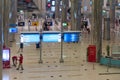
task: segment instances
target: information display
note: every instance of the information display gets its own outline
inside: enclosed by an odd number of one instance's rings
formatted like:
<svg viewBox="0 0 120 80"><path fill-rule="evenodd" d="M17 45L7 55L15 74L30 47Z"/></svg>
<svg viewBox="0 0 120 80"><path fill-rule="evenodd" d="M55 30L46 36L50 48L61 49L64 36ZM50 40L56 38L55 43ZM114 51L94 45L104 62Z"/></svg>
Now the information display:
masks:
<svg viewBox="0 0 120 80"><path fill-rule="evenodd" d="M3 48L2 53L2 60L3 66L1 67L6 68L10 68L10 48Z"/></svg>
<svg viewBox="0 0 120 80"><path fill-rule="evenodd" d="M20 38L20 42L23 43L36 43L40 42L40 34L39 33L35 33L31 32L33 33L21 33Z"/></svg>
<svg viewBox="0 0 120 80"><path fill-rule="evenodd" d="M16 24L9 24L10 27L16 27L18 25Z"/></svg>
<svg viewBox="0 0 120 80"><path fill-rule="evenodd" d="M52 32L50 33L44 33L42 34L42 38L43 42L61 42L61 34L59 33Z"/></svg>
<svg viewBox="0 0 120 80"><path fill-rule="evenodd" d="M39 22L38 21L34 21L33 23L32 21L32 26L39 26Z"/></svg>
<svg viewBox="0 0 120 80"><path fill-rule="evenodd" d="M18 26L22 27L25 26L25 22L18 22Z"/></svg>
<svg viewBox="0 0 120 80"><path fill-rule="evenodd" d="M10 50L8 49L3 49L2 60L5 61L9 61L10 59Z"/></svg>
<svg viewBox="0 0 120 80"><path fill-rule="evenodd" d="M63 33L64 39L63 37L64 41L65 42L78 42L79 41L80 33L81 32L65 32Z"/></svg>
<svg viewBox="0 0 120 80"><path fill-rule="evenodd" d="M19 29L15 28L11 27L13 28L9 28L9 33L17 33L19 31L17 30Z"/></svg>

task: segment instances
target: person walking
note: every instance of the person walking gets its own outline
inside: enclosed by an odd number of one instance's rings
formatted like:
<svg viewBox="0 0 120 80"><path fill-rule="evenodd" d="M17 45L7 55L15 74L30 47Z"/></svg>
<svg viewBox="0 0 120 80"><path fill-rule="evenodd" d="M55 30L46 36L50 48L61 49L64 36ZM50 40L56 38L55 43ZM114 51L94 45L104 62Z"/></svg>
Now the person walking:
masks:
<svg viewBox="0 0 120 80"><path fill-rule="evenodd" d="M23 55L21 53L19 57L19 61L18 68L15 70L19 70L20 67L22 71L23 69L24 71L23 67Z"/></svg>

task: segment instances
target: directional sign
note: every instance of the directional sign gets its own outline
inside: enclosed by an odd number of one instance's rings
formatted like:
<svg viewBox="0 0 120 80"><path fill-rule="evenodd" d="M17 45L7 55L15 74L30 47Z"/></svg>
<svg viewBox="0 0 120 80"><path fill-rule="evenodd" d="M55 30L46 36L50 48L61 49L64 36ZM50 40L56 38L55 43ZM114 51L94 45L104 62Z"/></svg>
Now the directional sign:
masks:
<svg viewBox="0 0 120 80"><path fill-rule="evenodd" d="M25 22L18 22L18 26L25 26Z"/></svg>
<svg viewBox="0 0 120 80"><path fill-rule="evenodd" d="M39 26L39 22L37 21L33 22L32 21L32 26Z"/></svg>
<svg viewBox="0 0 120 80"><path fill-rule="evenodd" d="M20 42L23 43L39 43L40 41L40 36L39 32L33 32L29 31L31 32L21 32L20 38Z"/></svg>
<svg viewBox="0 0 120 80"><path fill-rule="evenodd" d="M73 32L75 31L66 31L63 33L64 37L64 42L78 42L80 38L80 32L78 31Z"/></svg>
<svg viewBox="0 0 120 80"><path fill-rule="evenodd" d="M18 25L16 24L9 24L10 27L16 27Z"/></svg>
<svg viewBox="0 0 120 80"><path fill-rule="evenodd" d="M45 42L61 42L61 33L58 31L44 31L42 34L42 41Z"/></svg>
<svg viewBox="0 0 120 80"><path fill-rule="evenodd" d="M10 29L9 27L9 33L17 33L18 31L19 30L15 27L11 27Z"/></svg>

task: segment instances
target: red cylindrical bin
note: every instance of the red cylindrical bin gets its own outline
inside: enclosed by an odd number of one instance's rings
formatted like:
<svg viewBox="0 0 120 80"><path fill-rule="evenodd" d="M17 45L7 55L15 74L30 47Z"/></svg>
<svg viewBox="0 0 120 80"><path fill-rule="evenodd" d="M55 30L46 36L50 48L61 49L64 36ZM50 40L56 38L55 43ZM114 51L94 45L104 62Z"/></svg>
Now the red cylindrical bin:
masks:
<svg viewBox="0 0 120 80"><path fill-rule="evenodd" d="M88 48L88 54L87 52L88 56L88 62L96 62L96 46L94 45L89 45Z"/></svg>

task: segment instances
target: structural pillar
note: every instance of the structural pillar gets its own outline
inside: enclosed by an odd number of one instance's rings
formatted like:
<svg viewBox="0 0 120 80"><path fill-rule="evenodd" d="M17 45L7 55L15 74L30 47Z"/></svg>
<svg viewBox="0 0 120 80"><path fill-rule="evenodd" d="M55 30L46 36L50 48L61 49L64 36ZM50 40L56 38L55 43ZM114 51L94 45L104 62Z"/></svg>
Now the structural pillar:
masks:
<svg viewBox="0 0 120 80"><path fill-rule="evenodd" d="M4 16L3 21L3 27L4 25L3 29L4 37L3 36L4 40L4 44L7 48L9 45L9 41L8 37L9 31L8 33L9 29L9 14L10 8L9 9L10 5L9 1L11 0L4 0L4 11L3 18Z"/></svg>
<svg viewBox="0 0 120 80"><path fill-rule="evenodd" d="M104 28L103 39L106 40L110 40L110 18L104 18Z"/></svg>
<svg viewBox="0 0 120 80"><path fill-rule="evenodd" d="M92 24L92 28L91 31L92 29L91 33L92 32L91 36L92 34L92 40L91 38L92 44L95 44L96 46L97 51L96 49L97 57L97 62L101 61L100 60L100 59L102 52L102 4L103 0L93 0L93 6L92 11L93 9L92 13L93 12Z"/></svg>
<svg viewBox="0 0 120 80"><path fill-rule="evenodd" d="M77 24L76 28L77 30L81 30L81 8L82 0L76 0L77 2L77 8L76 6L77 10L76 13L77 11L77 18L76 21L77 19Z"/></svg>
<svg viewBox="0 0 120 80"><path fill-rule="evenodd" d="M60 17L60 0L56 0L55 3L55 19L61 18Z"/></svg>
<svg viewBox="0 0 120 80"><path fill-rule="evenodd" d="M10 0L10 11L11 17L8 19L10 20L9 23L12 24L16 24L17 14L17 0ZM15 41L15 34L9 34L9 41L11 42Z"/></svg>
<svg viewBox="0 0 120 80"><path fill-rule="evenodd" d="M110 28L115 28L115 10L116 0L111 0L109 1L110 3L110 13L109 11L110 15Z"/></svg>
<svg viewBox="0 0 120 80"><path fill-rule="evenodd" d="M33 0L36 5L40 11L40 14L45 14L46 12L46 5L45 7L46 3L47 0Z"/></svg>
<svg viewBox="0 0 120 80"><path fill-rule="evenodd" d="M61 26L63 30L68 28L66 27L68 26L64 27L63 28L63 23L67 23L67 9L68 5L67 7L68 1L69 0L62 0L62 17Z"/></svg>
<svg viewBox="0 0 120 80"><path fill-rule="evenodd" d="M3 16L4 4L4 0L0 0L0 80L2 80L2 54L3 42Z"/></svg>
<svg viewBox="0 0 120 80"><path fill-rule="evenodd" d="M80 29L81 25L80 27L81 19L81 4L82 0L71 0L71 30L80 30Z"/></svg>

